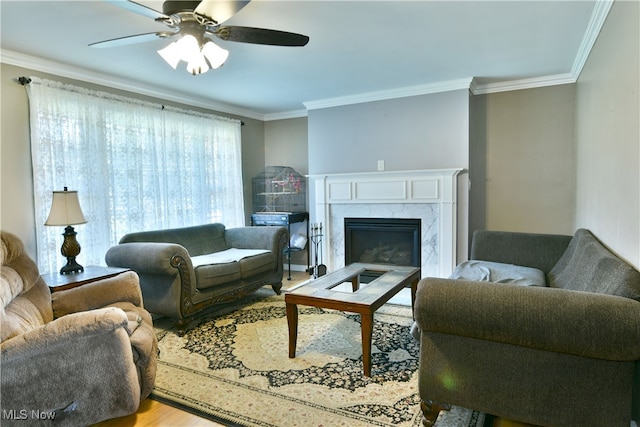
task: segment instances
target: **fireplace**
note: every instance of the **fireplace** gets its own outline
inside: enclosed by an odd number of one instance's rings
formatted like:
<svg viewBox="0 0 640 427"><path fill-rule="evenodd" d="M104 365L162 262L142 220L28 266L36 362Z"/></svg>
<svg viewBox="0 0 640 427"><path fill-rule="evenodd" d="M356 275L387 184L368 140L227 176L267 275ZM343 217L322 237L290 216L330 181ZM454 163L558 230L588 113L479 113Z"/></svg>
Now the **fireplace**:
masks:
<svg viewBox="0 0 640 427"><path fill-rule="evenodd" d="M380 218L344 218L345 265L355 262L421 267L421 219Z"/></svg>
<svg viewBox="0 0 640 427"><path fill-rule="evenodd" d="M463 169L441 169L435 170L369 172L320 175L311 175L313 193L312 191L310 203L313 220L324 224L324 239L320 254L330 272L343 267L346 260L345 249L344 218L378 219L383 218L420 220L421 233L419 261L422 277L448 277L456 265L457 177Z"/></svg>

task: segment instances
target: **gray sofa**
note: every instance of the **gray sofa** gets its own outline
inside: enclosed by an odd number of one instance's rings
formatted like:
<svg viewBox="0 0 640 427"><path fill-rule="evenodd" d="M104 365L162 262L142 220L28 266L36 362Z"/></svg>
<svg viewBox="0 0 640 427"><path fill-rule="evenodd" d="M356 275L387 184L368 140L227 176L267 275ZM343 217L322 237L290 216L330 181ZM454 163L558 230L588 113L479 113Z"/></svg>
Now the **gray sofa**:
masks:
<svg viewBox="0 0 640 427"><path fill-rule="evenodd" d="M235 300L265 285L270 285L278 295L282 286L283 268L283 249L287 246L288 234L285 227L250 227L226 228L223 224L215 223L190 227L132 233L125 235L116 246L110 247L105 256L107 265L130 268L139 274L145 308L152 313L173 318L180 333L184 333L191 318L212 305Z"/></svg>
<svg viewBox="0 0 640 427"><path fill-rule="evenodd" d="M485 231L476 231L473 236L470 261L457 267L451 279L425 278L419 282L415 304L416 334L420 340L419 386L425 426L432 425L439 411L452 404L474 409L505 418L542 426L613 426L628 427L632 418L638 420L637 368L640 354L640 273L612 253L587 230L581 229L571 236Z"/></svg>

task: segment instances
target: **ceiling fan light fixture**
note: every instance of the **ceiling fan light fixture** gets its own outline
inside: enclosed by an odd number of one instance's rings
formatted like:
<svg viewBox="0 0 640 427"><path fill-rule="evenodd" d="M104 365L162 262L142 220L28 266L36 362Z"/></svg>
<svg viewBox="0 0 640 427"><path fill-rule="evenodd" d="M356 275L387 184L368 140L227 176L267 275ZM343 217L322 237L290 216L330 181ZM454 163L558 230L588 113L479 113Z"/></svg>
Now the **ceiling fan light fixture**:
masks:
<svg viewBox="0 0 640 427"><path fill-rule="evenodd" d="M213 69L216 69L223 65L229 55L228 51L220 47L211 41L208 41L202 48L202 53L208 62L209 66Z"/></svg>
<svg viewBox="0 0 640 427"><path fill-rule="evenodd" d="M192 62L202 56L200 52L200 47L196 38L192 35L186 35L174 42L173 42L166 47L158 51L158 53L172 68L176 69L181 60L187 62L187 63Z"/></svg>
<svg viewBox="0 0 640 427"><path fill-rule="evenodd" d="M173 42L157 52L174 70L181 60L187 62L187 71L194 75L201 74L207 72L210 68L215 69L223 65L229 55L228 51L220 47L211 41L207 41L202 47L195 36L188 34L177 41Z"/></svg>
<svg viewBox="0 0 640 427"><path fill-rule="evenodd" d="M174 69L176 69L178 64L181 60L182 57L180 47L178 46L178 42L173 42L164 48L157 51L160 56Z"/></svg>
<svg viewBox="0 0 640 427"><path fill-rule="evenodd" d="M181 59L186 62L190 62L197 58L201 56L200 49L200 45L196 37L188 33L176 42L180 50L181 55Z"/></svg>
<svg viewBox="0 0 640 427"><path fill-rule="evenodd" d="M204 56L200 54L187 63L187 71L194 75L202 74L208 71L210 67L207 63Z"/></svg>
<svg viewBox="0 0 640 427"><path fill-rule="evenodd" d="M167 26L169 30L152 32L106 40L88 45L94 47L111 47L160 39L180 38L156 52L175 70L181 61L185 61L189 72L193 74L201 74L211 69L216 69L223 65L230 53L214 43L209 39L273 46L305 46L309 41L309 36L282 31L260 28L236 26L220 26L221 23L229 19L248 4L252 0L167 0L163 2L163 13L134 1L128 1L113 1L114 4L152 19Z"/></svg>

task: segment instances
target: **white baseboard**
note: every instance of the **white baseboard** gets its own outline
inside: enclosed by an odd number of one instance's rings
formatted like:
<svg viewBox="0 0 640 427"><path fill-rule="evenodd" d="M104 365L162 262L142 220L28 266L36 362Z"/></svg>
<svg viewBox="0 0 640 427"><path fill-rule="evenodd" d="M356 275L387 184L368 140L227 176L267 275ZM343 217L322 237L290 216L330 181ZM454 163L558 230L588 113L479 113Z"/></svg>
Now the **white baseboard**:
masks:
<svg viewBox="0 0 640 427"><path fill-rule="evenodd" d="M307 267L306 265L292 264L291 265L291 271L296 271L303 272L307 271ZM288 264L286 263L285 262L284 267L285 271L288 271Z"/></svg>

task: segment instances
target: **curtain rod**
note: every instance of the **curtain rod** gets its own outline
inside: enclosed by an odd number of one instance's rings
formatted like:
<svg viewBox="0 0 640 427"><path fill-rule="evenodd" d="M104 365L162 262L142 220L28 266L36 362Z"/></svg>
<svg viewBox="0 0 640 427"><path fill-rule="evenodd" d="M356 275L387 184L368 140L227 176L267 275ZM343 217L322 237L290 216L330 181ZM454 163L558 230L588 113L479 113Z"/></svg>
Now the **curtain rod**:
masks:
<svg viewBox="0 0 640 427"><path fill-rule="evenodd" d="M24 86L31 83L32 82L32 78L22 76L17 79L17 80L20 84ZM240 121L242 127L243 126L245 125L244 121ZM163 111L165 107L163 104L161 107Z"/></svg>

